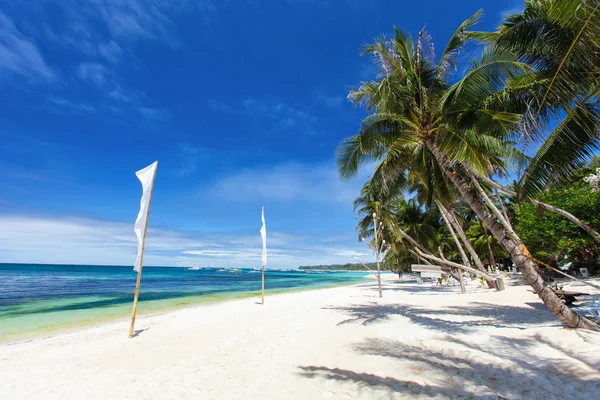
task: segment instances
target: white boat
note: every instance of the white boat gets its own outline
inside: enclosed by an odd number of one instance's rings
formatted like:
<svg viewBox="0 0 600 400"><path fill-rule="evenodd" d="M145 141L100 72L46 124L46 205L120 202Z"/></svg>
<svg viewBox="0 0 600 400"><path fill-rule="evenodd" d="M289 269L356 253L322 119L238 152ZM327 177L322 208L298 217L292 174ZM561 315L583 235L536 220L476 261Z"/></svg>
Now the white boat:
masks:
<svg viewBox="0 0 600 400"><path fill-rule="evenodd" d="M236 268L230 270L230 272L234 274L239 274L243 272L239 269L234 269Z"/></svg>
<svg viewBox="0 0 600 400"><path fill-rule="evenodd" d="M191 267L186 270L189 270L194 271L202 269L199 266L199 258L197 258L197 262L195 267Z"/></svg>
<svg viewBox="0 0 600 400"><path fill-rule="evenodd" d="M224 269L220 269L218 270L216 271L218 272L228 272Z"/></svg>

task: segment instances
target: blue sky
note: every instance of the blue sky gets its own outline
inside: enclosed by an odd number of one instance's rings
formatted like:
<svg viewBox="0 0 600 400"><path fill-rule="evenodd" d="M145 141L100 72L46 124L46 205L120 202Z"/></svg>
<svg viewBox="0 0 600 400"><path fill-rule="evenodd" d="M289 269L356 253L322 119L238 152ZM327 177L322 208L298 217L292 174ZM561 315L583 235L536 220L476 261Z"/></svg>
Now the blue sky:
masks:
<svg viewBox="0 0 600 400"><path fill-rule="evenodd" d="M300 265L354 262L354 256L372 260L366 246L357 242L352 202L370 171L365 168L354 181L340 182L334 166L334 150L342 139L355 133L365 112L346 102L347 91L375 73L368 58L359 56L362 44L398 24L415 35L424 24L440 49L460 22L482 7L485 13L480 29L493 29L507 11L519 10L519 2L431 0L427 2L336 0L167 1L163 0L0 1L0 262L38 262L130 265L135 259L136 243L132 225L137 214L141 189L134 172L159 159L145 260L147 265L200 265L254 267L260 264L260 208L265 207L271 268L294 268Z"/></svg>

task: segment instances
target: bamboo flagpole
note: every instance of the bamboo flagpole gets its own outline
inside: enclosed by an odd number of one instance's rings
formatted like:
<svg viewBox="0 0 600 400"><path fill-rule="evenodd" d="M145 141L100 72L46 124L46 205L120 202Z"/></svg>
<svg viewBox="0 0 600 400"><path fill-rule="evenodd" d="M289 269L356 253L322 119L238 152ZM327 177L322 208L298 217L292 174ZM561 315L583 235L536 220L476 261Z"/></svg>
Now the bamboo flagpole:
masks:
<svg viewBox="0 0 600 400"><path fill-rule="evenodd" d="M265 267L267 263L267 259L266 238L266 227L264 215L264 207L262 207L262 215L261 213L262 225L260 231L262 239L262 289L261 291L262 295L261 304L265 305L264 304L264 294L265 272Z"/></svg>
<svg viewBox="0 0 600 400"><path fill-rule="evenodd" d="M140 286L145 246L150 208L158 161L157 161L143 169L136 172L136 175L142 184L142 195L140 203L140 210L134 226L134 230L138 239L138 252L133 271L137 271L137 278L132 311L132 315L129 333L129 338L133 338L139 292Z"/></svg>

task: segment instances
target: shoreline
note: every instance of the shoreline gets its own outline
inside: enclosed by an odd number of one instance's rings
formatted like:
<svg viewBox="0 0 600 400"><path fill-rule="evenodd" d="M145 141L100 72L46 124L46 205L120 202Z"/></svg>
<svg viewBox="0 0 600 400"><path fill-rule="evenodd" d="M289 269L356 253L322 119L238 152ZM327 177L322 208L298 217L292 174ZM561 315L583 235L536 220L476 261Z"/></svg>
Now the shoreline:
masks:
<svg viewBox="0 0 600 400"><path fill-rule="evenodd" d="M216 295L197 295L166 299L145 301L138 303L138 309L136 321L140 318L155 317L191 308L210 306L226 303L245 300L255 297L260 299L261 293L260 290L249 292L227 292ZM131 320L131 315L116 316L110 315L94 321L75 321L63 327L36 330L30 333L9 334L5 336L0 336L0 346L22 343L51 338L58 335L68 334L120 323ZM362 282L332 283L287 289L265 289L265 297L304 292L322 290L359 285L369 281L370 277L365 275ZM151 305L151 309L145 311L140 305ZM131 308L132 303L126 306Z"/></svg>
<svg viewBox="0 0 600 400"><path fill-rule="evenodd" d="M136 323L136 337L127 339L129 320L36 340L0 346L1 372L0 391L8 398L115 399L138 398L316 399L431 398L532 399L563 398L593 399L600 387L600 334L564 328L527 285L509 281L505 291L498 292L468 284L468 295L461 295L458 287L439 287L400 280L388 274L383 281L383 298L377 297L377 280L340 287L270 295L262 307L253 298L189 307L158 315L141 317Z"/></svg>

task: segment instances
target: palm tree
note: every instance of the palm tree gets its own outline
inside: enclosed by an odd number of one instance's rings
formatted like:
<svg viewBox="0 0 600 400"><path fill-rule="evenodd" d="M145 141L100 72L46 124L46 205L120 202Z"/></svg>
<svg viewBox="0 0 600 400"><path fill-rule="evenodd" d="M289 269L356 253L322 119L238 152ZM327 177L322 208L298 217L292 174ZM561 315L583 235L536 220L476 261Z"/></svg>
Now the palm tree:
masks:
<svg viewBox="0 0 600 400"><path fill-rule="evenodd" d="M443 178L452 183L480 220L504 248L546 305L567 325L595 329L595 325L566 308L553 291L546 289L543 278L535 271L536 264L510 225L477 187L472 173L488 176L497 173L497 164L517 158L511 142L520 116L505 106L499 93L509 79L519 77L531 69L526 63L515 61L510 53L485 51L481 59L473 62L464 76L452 83L451 74L457 63L457 56L469 36L465 32L476 23L480 12L462 23L451 38L437 63L430 38L423 29L415 42L398 28L394 28L394 36L388 41L383 35L373 44L366 47L365 53L373 56L380 67L380 74L377 80L365 83L348 95L356 104L365 106L370 112L361 125L359 133L341 143L337 154L338 168L342 177L350 177L356 173L361 163L374 158L380 161L380 167L389 173L390 180L423 165L422 160L434 160Z"/></svg>
<svg viewBox="0 0 600 400"><path fill-rule="evenodd" d="M516 59L527 64L531 67L527 73L509 82L505 92L507 100L519 107L526 107L523 132L526 145L533 142L541 147L527 164L518 183L519 197L526 198L539 193L549 184L559 182L564 183L581 163L589 158L598 147L600 112L598 108L600 89L600 2L596 0L526 0L524 10L520 13L508 16L495 33L476 32L473 36L493 45L494 51L514 53Z"/></svg>
<svg viewBox="0 0 600 400"><path fill-rule="evenodd" d="M434 253L436 248L440 245L440 236L438 231L441 227L439 224L439 219L434 210L424 210L417 202L414 198L406 202L403 198L398 198L394 200L394 216L396 225L431 252Z"/></svg>

